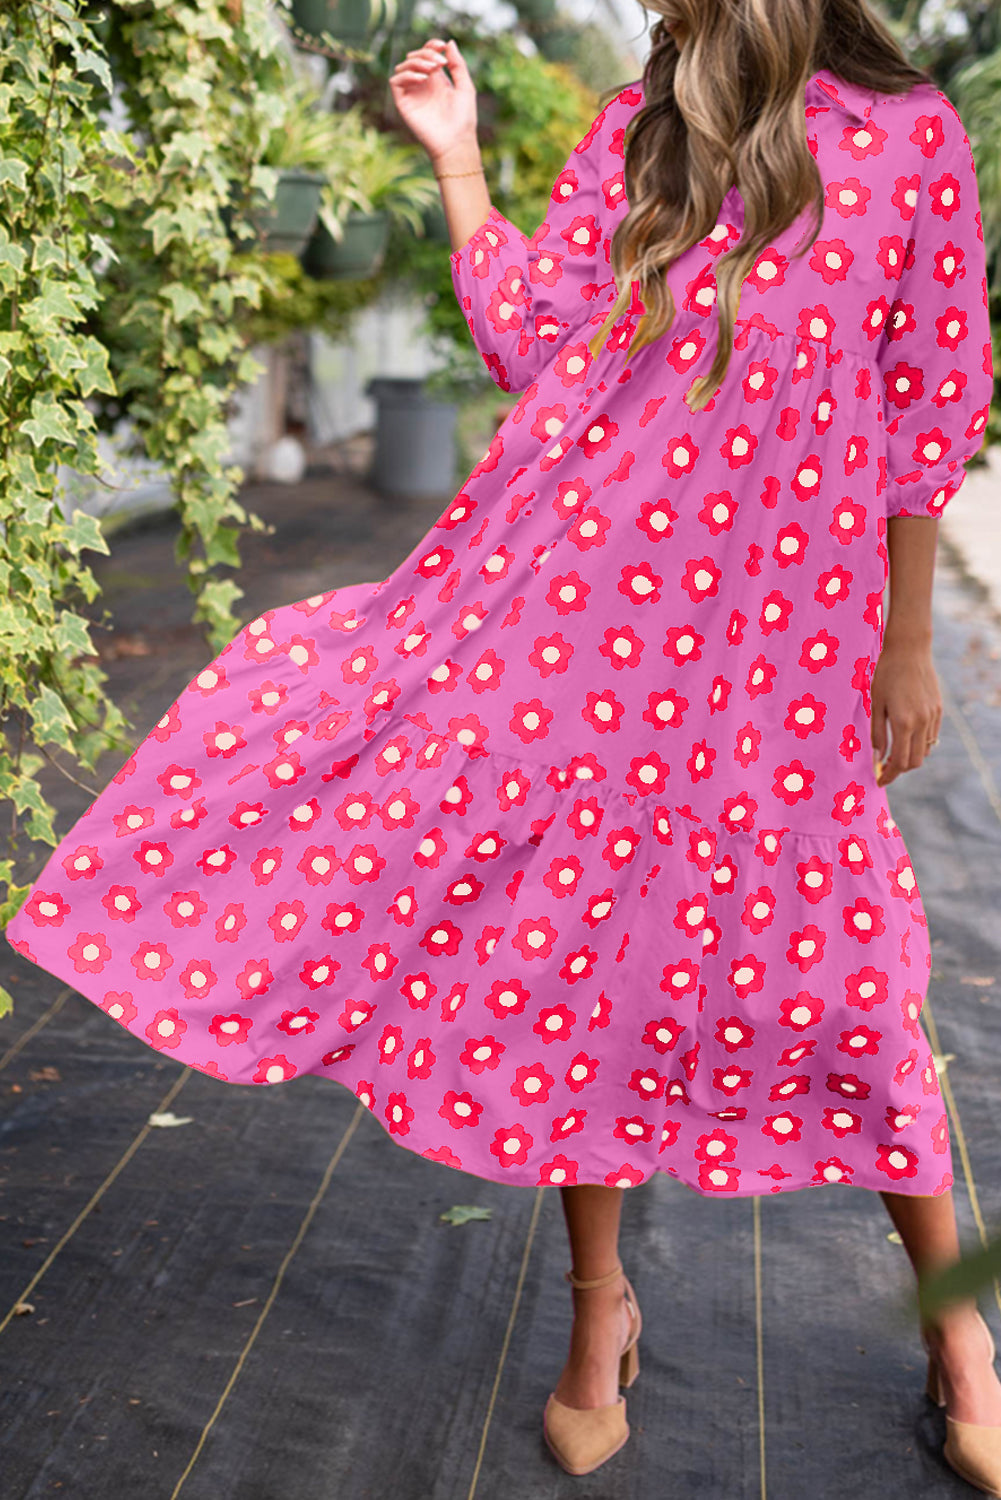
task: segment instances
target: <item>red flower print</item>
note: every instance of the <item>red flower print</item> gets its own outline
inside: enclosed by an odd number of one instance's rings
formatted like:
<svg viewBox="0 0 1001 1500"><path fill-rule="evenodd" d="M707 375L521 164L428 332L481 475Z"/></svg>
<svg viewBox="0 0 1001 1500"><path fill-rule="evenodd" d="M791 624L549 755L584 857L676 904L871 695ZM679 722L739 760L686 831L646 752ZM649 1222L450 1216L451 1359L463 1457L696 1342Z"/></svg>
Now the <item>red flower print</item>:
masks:
<svg viewBox="0 0 1001 1500"><path fill-rule="evenodd" d="M664 580L652 568L648 563L643 562L637 565L627 565L622 568L617 590L634 604L657 603L661 597L660 590Z"/></svg>
<svg viewBox="0 0 1001 1500"><path fill-rule="evenodd" d="M716 751L708 745L707 741L703 740L693 744L691 753L686 763L686 767L694 784L712 777Z"/></svg>
<svg viewBox="0 0 1001 1500"><path fill-rule="evenodd" d="M179 1015L176 1009L171 1008L157 1011L150 1023L144 1028L146 1036L151 1046L157 1050L174 1050L179 1046L187 1029L187 1024Z"/></svg>
<svg viewBox="0 0 1001 1500"><path fill-rule="evenodd" d="M306 961L300 970L298 977L309 989L314 990L330 985L333 981L340 964L327 955L319 959Z"/></svg>
<svg viewBox="0 0 1001 1500"><path fill-rule="evenodd" d="M153 807L140 808L135 805L129 805L119 814L114 814L112 820L116 829L116 838L126 837L152 826L155 820L155 816Z"/></svg>
<svg viewBox="0 0 1001 1500"><path fill-rule="evenodd" d="M706 525L713 537L731 529L738 509L738 503L727 490L707 494L698 518Z"/></svg>
<svg viewBox="0 0 1001 1500"><path fill-rule="evenodd" d="M907 1128L914 1123L921 1111L921 1105L914 1104L904 1106L900 1111L891 1106L887 1107L884 1118L886 1124L893 1132L898 1133Z"/></svg>
<svg viewBox="0 0 1001 1500"><path fill-rule="evenodd" d="M705 638L690 625L672 626L668 628L664 644L662 648L663 654L680 667L687 663L701 660L701 648L705 643Z"/></svg>
<svg viewBox="0 0 1001 1500"><path fill-rule="evenodd" d="M719 1128L698 1138L694 1153L695 1159L704 1162L730 1162L735 1159L738 1138Z"/></svg>
<svg viewBox="0 0 1001 1500"><path fill-rule="evenodd" d="M108 945L103 933L95 933L81 932L67 949L67 956L72 960L76 974L98 974L103 970L111 956L111 949Z"/></svg>
<svg viewBox="0 0 1001 1500"><path fill-rule="evenodd" d="M778 1083L773 1083L768 1091L768 1104L782 1104L782 1100L791 1100L798 1094L810 1094L810 1083L809 1074L803 1073L795 1073Z"/></svg>
<svg viewBox="0 0 1001 1500"><path fill-rule="evenodd" d="M712 1165L707 1163L700 1166L698 1178L700 1188L706 1192L735 1192L739 1190L740 1169L729 1165Z"/></svg>
<svg viewBox="0 0 1001 1500"><path fill-rule="evenodd" d="M749 832L753 829L758 804L755 800L743 793L737 796L725 798L723 802L723 809L719 816L718 820L731 834L738 831Z"/></svg>
<svg viewBox="0 0 1001 1500"><path fill-rule="evenodd" d="M495 1070L506 1047L491 1035L483 1038L469 1038L459 1058L460 1062L474 1074L479 1075L485 1070Z"/></svg>
<svg viewBox="0 0 1001 1500"><path fill-rule="evenodd" d="M822 959L827 935L813 924L806 924L802 930L791 933L786 957L789 964L798 967L801 973L805 973Z"/></svg>
<svg viewBox="0 0 1001 1500"><path fill-rule="evenodd" d="M244 1043L251 1033L251 1027L254 1023L249 1016L237 1016L213 1016L209 1023L209 1036L215 1037L221 1047L228 1047L232 1043Z"/></svg>
<svg viewBox="0 0 1001 1500"><path fill-rule="evenodd" d="M709 871L715 863L717 838L715 832L706 828L702 828L697 832L690 832L689 837L689 846L686 852L686 859L695 865L701 872L705 873Z"/></svg>
<svg viewBox="0 0 1001 1500"><path fill-rule="evenodd" d="M252 1081L258 1083L276 1084L287 1081L296 1075L297 1069L282 1053L272 1057L265 1057L260 1060Z"/></svg>
<svg viewBox="0 0 1001 1500"><path fill-rule="evenodd" d="M737 733L734 751L734 760L745 770L758 760L762 737L761 733L749 720Z"/></svg>
<svg viewBox="0 0 1001 1500"><path fill-rule="evenodd" d="M801 697L790 702L784 723L784 727L795 734L800 740L806 740L811 733L821 733L825 726L826 705L807 692Z"/></svg>
<svg viewBox="0 0 1001 1500"><path fill-rule="evenodd" d="M722 1044L728 1052L732 1053L753 1045L755 1029L735 1015L718 1020L714 1037Z"/></svg>
<svg viewBox="0 0 1001 1500"><path fill-rule="evenodd" d="M848 598L853 575L839 564L822 573L818 579L818 586L814 594L815 600L829 610L837 603Z"/></svg>
<svg viewBox="0 0 1001 1500"><path fill-rule="evenodd" d="M303 1005L296 1011L282 1011L282 1019L275 1023L276 1028L289 1037L308 1037L309 1033L317 1029L317 1023L320 1018L320 1011L310 1011L308 1005Z"/></svg>
<svg viewBox="0 0 1001 1500"><path fill-rule="evenodd" d="M670 538L673 533L673 523L678 520L678 514L666 498L656 501L646 501L641 504L639 516L635 518L635 524L651 542L657 542L665 538Z"/></svg>
<svg viewBox="0 0 1001 1500"><path fill-rule="evenodd" d="M598 649L600 654L606 658L614 669L621 670L627 667L632 668L639 666L644 645L643 641L629 625L620 627L610 627L605 631L602 643Z"/></svg>
<svg viewBox="0 0 1001 1500"><path fill-rule="evenodd" d="M846 545L854 539L864 535L866 523L866 507L853 502L849 497L845 497L835 504L832 520L828 528L832 536L841 543Z"/></svg>
<svg viewBox="0 0 1001 1500"><path fill-rule="evenodd" d="M852 874L859 875L863 873L865 869L872 868L873 862L865 840L858 836L839 840L838 845L840 865L850 870Z"/></svg>
<svg viewBox="0 0 1001 1500"><path fill-rule="evenodd" d="M763 600L758 622L762 633L767 636L777 631L784 632L788 629L789 622L793 609L793 603L778 590L772 590Z"/></svg>
<svg viewBox="0 0 1001 1500"><path fill-rule="evenodd" d="M772 788L773 794L784 802L788 806L793 806L812 797L812 789L816 774L802 764L801 760L795 759L786 765L780 765L775 772Z"/></svg>
<svg viewBox="0 0 1001 1500"><path fill-rule="evenodd" d="M949 1135L947 1117L944 1113L932 1128L931 1134L933 1151L937 1154L945 1154L949 1148Z"/></svg>
<svg viewBox="0 0 1001 1500"><path fill-rule="evenodd" d="M384 1113L391 1135L408 1135L414 1116L414 1110L407 1102L406 1094L399 1092L389 1093Z"/></svg>
<svg viewBox="0 0 1001 1500"><path fill-rule="evenodd" d="M797 522L791 522L778 530L772 555L781 569L794 564L803 564L810 536Z"/></svg>
<svg viewBox="0 0 1001 1500"><path fill-rule="evenodd" d="M133 858L143 873L158 876L164 875L174 862L174 855L164 842L154 843L144 840L138 848L131 853Z"/></svg>
<svg viewBox="0 0 1001 1500"><path fill-rule="evenodd" d="M856 973L847 976L845 981L846 991L846 1001L848 1005L869 1011L876 1005L886 1001L889 991L889 975L870 966L865 966Z"/></svg>
<svg viewBox="0 0 1001 1500"><path fill-rule="evenodd" d="M885 872L890 885L891 894L912 903L918 895L918 888L913 868L908 855L900 855L893 869Z"/></svg>
<svg viewBox="0 0 1001 1500"><path fill-rule="evenodd" d="M920 1039L919 1019L923 1004L923 998L919 992L907 990L903 996L901 1002L902 1019L903 1029L916 1039Z"/></svg>
<svg viewBox="0 0 1001 1500"><path fill-rule="evenodd" d="M584 979L592 978L598 958L597 951L585 945L583 947L568 954L559 972L559 976L568 984L572 984Z"/></svg>
<svg viewBox="0 0 1001 1500"><path fill-rule="evenodd" d="M833 887L833 865L822 860L818 855L812 855L807 861L798 863L796 867L798 877L796 889L810 904L816 904L830 893Z"/></svg>
<svg viewBox="0 0 1001 1500"><path fill-rule="evenodd" d="M864 791L861 785L857 783L852 783L843 790L835 794L832 815L835 820L846 826L856 817L861 815L864 810Z"/></svg>
<svg viewBox="0 0 1001 1500"><path fill-rule="evenodd" d="M142 909L142 903L138 900L135 886L112 885L100 900L110 920L120 920L131 924ZM196 925L198 918L197 914L194 922L189 925ZM201 910L208 910L203 904ZM177 921L172 925L179 926ZM69 910L68 905L65 910Z"/></svg>
<svg viewBox="0 0 1001 1500"><path fill-rule="evenodd" d="M861 1133L862 1123L861 1117L846 1108L839 1106L824 1107L821 1122L824 1128L832 1132L838 1140L852 1134Z"/></svg>
<svg viewBox="0 0 1001 1500"><path fill-rule="evenodd" d="M768 866L773 866L777 861L781 853L781 839L783 834L790 830L784 828L778 830L764 829L760 831L758 840L754 850L755 855L759 858Z"/></svg>
<svg viewBox="0 0 1001 1500"><path fill-rule="evenodd" d="M437 1113L454 1128L473 1127L477 1126L484 1106L473 1099L469 1093L450 1090L445 1093L442 1104Z"/></svg>
<svg viewBox="0 0 1001 1500"><path fill-rule="evenodd" d="M332 845L320 846L311 845L304 852L297 864L297 869L303 876L310 887L328 886L341 864Z"/></svg>
<svg viewBox="0 0 1001 1500"><path fill-rule="evenodd" d="M806 1030L820 1021L824 1010L824 1001L811 995L805 991L801 991L794 997L784 999L780 1006L780 1024L798 1031Z"/></svg>
<svg viewBox="0 0 1001 1500"><path fill-rule="evenodd" d="M882 1034L861 1024L850 1030L841 1031L838 1050L852 1056L871 1055L877 1055Z"/></svg>
<svg viewBox="0 0 1001 1500"><path fill-rule="evenodd" d="M783 1112L776 1115L766 1116L765 1121L761 1128L761 1133L770 1137L775 1143L780 1144L798 1141L801 1137L801 1133L803 1122L801 1118L790 1113Z"/></svg>
<svg viewBox="0 0 1001 1500"><path fill-rule="evenodd" d="M243 929L247 924L247 920L242 903L229 903L215 923L216 942L236 942Z"/></svg>
<svg viewBox="0 0 1001 1500"><path fill-rule="evenodd" d="M507 981L499 980L494 982L484 1000L484 1004L494 1015L496 1019L501 1020L508 1016L522 1014L530 997L530 992L520 981L514 980Z"/></svg>
<svg viewBox="0 0 1001 1500"><path fill-rule="evenodd" d="M722 571L711 556L706 555L696 559L689 559L681 579L681 586L693 603L697 604L708 598L717 596L722 576Z"/></svg>
<svg viewBox="0 0 1001 1500"><path fill-rule="evenodd" d="M130 959L139 979L146 980L162 981L175 961L164 943L154 943L142 941Z"/></svg>
<svg viewBox="0 0 1001 1500"><path fill-rule="evenodd" d="M883 908L863 897L858 897L852 905L843 907L844 929L847 935L865 944L884 934Z"/></svg>
<svg viewBox="0 0 1001 1500"><path fill-rule="evenodd" d="M650 1100L662 1097L667 1079L652 1069L634 1069L628 1083L628 1087L638 1094L642 1099Z"/></svg>
<svg viewBox="0 0 1001 1500"><path fill-rule="evenodd" d="M367 1001L360 1001L348 1000L343 1010L337 1019L339 1025L350 1033L356 1030L370 1020L376 1006Z"/></svg>
<svg viewBox="0 0 1001 1500"><path fill-rule="evenodd" d="M583 1052L578 1052L569 1065L564 1076L564 1081L571 1091L578 1093L595 1080L600 1063L598 1059L593 1059Z"/></svg>
<svg viewBox="0 0 1001 1500"><path fill-rule="evenodd" d="M175 795L187 799L202 783L201 779L197 776L193 767L183 767L175 763L170 765L156 778L165 796Z"/></svg>
<svg viewBox="0 0 1001 1500"><path fill-rule="evenodd" d="M437 1057L431 1048L430 1038L420 1038L407 1059L407 1075L410 1080L426 1080L430 1075Z"/></svg>
<svg viewBox="0 0 1001 1500"><path fill-rule="evenodd" d="M508 726L525 745L530 745L536 741L547 737L554 716L552 710L547 708L538 697L525 702L519 702L514 705L514 712L509 722Z"/></svg>
<svg viewBox="0 0 1001 1500"><path fill-rule="evenodd" d="M184 990L186 999L204 999L217 983L217 976L208 960L191 959L179 977L179 982Z"/></svg>
<svg viewBox="0 0 1001 1500"><path fill-rule="evenodd" d="M209 909L209 905L197 891L174 891L169 900L164 901L164 911L170 920L171 927L181 930L187 927L196 927Z"/></svg>
<svg viewBox="0 0 1001 1500"><path fill-rule="evenodd" d="M763 655L759 654L750 664L745 685L745 690L752 699L764 694L771 692L777 671L776 667L766 661Z"/></svg>
<svg viewBox="0 0 1001 1500"><path fill-rule="evenodd" d="M551 1129L550 1141L555 1142L573 1134L577 1134L584 1129L587 1113L587 1109L570 1111L566 1116L553 1118Z"/></svg>
<svg viewBox="0 0 1001 1500"><path fill-rule="evenodd" d="M876 1167L894 1181L916 1177L918 1168L919 1158L916 1152L898 1144L891 1145L881 1144L876 1147Z"/></svg>
<svg viewBox="0 0 1001 1500"><path fill-rule="evenodd" d="M825 1084L828 1090L843 1097L863 1100L869 1097L870 1091L870 1085L851 1073L841 1074L829 1073Z"/></svg>
<svg viewBox="0 0 1001 1500"><path fill-rule="evenodd" d="M804 641L798 663L814 674L826 667L834 665L838 659L837 650L840 643L838 639L822 628Z"/></svg>
<svg viewBox="0 0 1001 1500"><path fill-rule="evenodd" d="M653 1046L656 1052L662 1055L674 1050L686 1027L671 1017L664 1016L660 1020L647 1022L642 1039L644 1043Z"/></svg>
<svg viewBox="0 0 1001 1500"><path fill-rule="evenodd" d="M267 992L275 978L266 959L249 959L235 979L235 983L242 999L247 1000Z"/></svg>
<svg viewBox="0 0 1001 1500"><path fill-rule="evenodd" d="M577 799L567 819L568 825L578 840L597 833L605 812L599 805L596 796L585 799Z"/></svg>
<svg viewBox="0 0 1001 1500"><path fill-rule="evenodd" d="M526 960L549 957L559 932L546 917L538 918L524 918L520 923L516 933L511 940L512 944Z"/></svg>
<svg viewBox="0 0 1001 1500"><path fill-rule="evenodd" d="M641 841L641 835L629 825L609 831L605 845L601 852L613 871L619 871L633 859L635 852Z"/></svg>
<svg viewBox="0 0 1001 1500"><path fill-rule="evenodd" d="M812 1182L818 1184L844 1182L850 1184L855 1169L834 1155L824 1160L815 1162L815 1174Z"/></svg>
<svg viewBox="0 0 1001 1500"><path fill-rule="evenodd" d="M776 898L773 891L768 886L762 886L746 897L741 916L741 920L756 937L773 923Z"/></svg>
<svg viewBox="0 0 1001 1500"><path fill-rule="evenodd" d="M248 696L253 712L272 716L284 708L288 700L288 691L284 684L276 684L267 678L259 687L252 688L248 691Z"/></svg>
<svg viewBox="0 0 1001 1500"><path fill-rule="evenodd" d="M22 909L36 927L57 927L62 925L71 908L58 893L47 893L36 888L24 904ZM115 903L110 891L101 901L112 916L111 906ZM134 894L131 888L116 888L123 890L129 889Z"/></svg>
<svg viewBox="0 0 1001 1500"><path fill-rule="evenodd" d="M576 1023L576 1014L560 1003L550 1007L541 1009L537 1019L533 1026L533 1031L540 1036L545 1043L556 1041L567 1041L571 1039L573 1027Z"/></svg>
<svg viewBox="0 0 1001 1500"><path fill-rule="evenodd" d="M392 951L388 942L370 944L365 956L361 961L361 966L365 968L373 982L391 977L400 960Z"/></svg>
<svg viewBox="0 0 1001 1500"><path fill-rule="evenodd" d="M169 822L171 830L176 830L188 828L196 828L207 815L207 809L204 798L197 798L190 805L179 808L171 816Z"/></svg>
<svg viewBox="0 0 1001 1500"><path fill-rule="evenodd" d="M784 1050L778 1059L778 1066L796 1066L805 1058L813 1057L817 1043L816 1038L811 1038Z"/></svg>
<svg viewBox="0 0 1001 1500"><path fill-rule="evenodd" d="M238 725L231 725L222 720L216 720L213 730L203 733L202 739L206 749L206 754L211 758L231 759L240 750L246 748L247 743L242 727Z"/></svg>
<svg viewBox="0 0 1001 1500"><path fill-rule="evenodd" d="M577 440L577 444L588 459L593 459L599 454L608 452L619 431L618 424L606 414L599 414L590 419L587 429Z"/></svg>
<svg viewBox="0 0 1001 1500"><path fill-rule="evenodd" d="M535 1140L519 1123L515 1125L497 1130L490 1145L490 1151L498 1160L501 1166L506 1168L516 1165L522 1165L527 1161L528 1153Z"/></svg>
<svg viewBox="0 0 1001 1500"><path fill-rule="evenodd" d="M625 778L627 784L633 787L639 793L645 795L652 793L659 795L666 789L670 768L655 752L651 751L645 755L634 758L630 763L630 769Z"/></svg>
<svg viewBox="0 0 1001 1500"><path fill-rule="evenodd" d="M218 847L206 849L196 863L198 868L207 876L227 874L237 860L237 854L226 844ZM159 858L155 873L161 873L174 858L168 852ZM154 851L150 850L149 858L153 858Z"/></svg>
<svg viewBox="0 0 1001 1500"><path fill-rule="evenodd" d="M515 1080L510 1087L511 1093L524 1107L536 1102L547 1102L554 1082L553 1076L548 1073L541 1063L519 1066L516 1070Z"/></svg>
<svg viewBox="0 0 1001 1500"><path fill-rule="evenodd" d="M251 804L244 801L239 801L228 819L229 823L237 829L253 826L260 822L268 811L261 802Z"/></svg>
<svg viewBox="0 0 1001 1500"><path fill-rule="evenodd" d="M298 899L291 902L278 902L267 923L276 943L291 941L295 939L307 920L306 906Z"/></svg>
<svg viewBox="0 0 1001 1500"><path fill-rule="evenodd" d="M732 1097L750 1085L754 1070L747 1070L740 1068L733 1063L725 1067L714 1068L712 1076L714 1088L723 1093L728 1097Z"/></svg>
<svg viewBox="0 0 1001 1500"><path fill-rule="evenodd" d="M576 1184L579 1167L579 1163L568 1158L561 1154L556 1154L550 1162L544 1164L540 1169L539 1185L548 1186L568 1186Z"/></svg>
<svg viewBox="0 0 1001 1500"><path fill-rule="evenodd" d="M377 848L374 844L356 844L342 862L342 868L350 883L358 885L377 881L386 865L386 860L379 855Z"/></svg>
<svg viewBox="0 0 1001 1500"><path fill-rule="evenodd" d="M591 587L576 571L572 570L566 574L554 576L550 583L545 600L562 616L582 611L587 607L587 598L591 591Z"/></svg>
<svg viewBox="0 0 1001 1500"><path fill-rule="evenodd" d="M766 968L765 962L748 953L743 957L732 960L727 981L731 986L739 999L746 999L749 995L760 992L763 987Z"/></svg>
<svg viewBox="0 0 1001 1500"><path fill-rule="evenodd" d="M621 1116L616 1119L613 1131L614 1138L631 1143L646 1143L652 1140L655 1127L653 1123L649 1122L638 1116L625 1117Z"/></svg>
<svg viewBox="0 0 1001 1500"><path fill-rule="evenodd" d="M132 1002L132 995L128 992L107 991L100 1003L103 1010L124 1025L129 1025L138 1013L138 1009Z"/></svg>

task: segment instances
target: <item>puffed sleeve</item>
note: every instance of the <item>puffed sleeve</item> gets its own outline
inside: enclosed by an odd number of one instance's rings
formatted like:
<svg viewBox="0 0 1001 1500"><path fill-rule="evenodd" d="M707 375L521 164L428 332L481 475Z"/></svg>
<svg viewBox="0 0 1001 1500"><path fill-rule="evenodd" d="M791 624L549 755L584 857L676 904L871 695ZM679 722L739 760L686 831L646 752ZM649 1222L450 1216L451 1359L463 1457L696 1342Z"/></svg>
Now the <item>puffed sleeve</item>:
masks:
<svg viewBox="0 0 1001 1500"><path fill-rule="evenodd" d="M634 97L627 89L606 105L574 148L553 187L546 217L529 238L492 205L486 220L450 258L454 289L475 343L495 383L504 391L521 392L527 388L576 330L583 328L602 301L601 293L613 280L609 259L610 239L619 205L625 206L621 123L615 123Z"/></svg>
<svg viewBox="0 0 1001 1500"><path fill-rule="evenodd" d="M901 204L908 202L907 190L921 174L903 268L877 357L882 377L886 426L886 512L888 516L938 516L965 479L965 463L982 444L992 392L993 374L984 241L972 148L960 117L947 97L936 89L932 106L919 116L910 140L918 143L917 164L908 178L895 179Z"/></svg>

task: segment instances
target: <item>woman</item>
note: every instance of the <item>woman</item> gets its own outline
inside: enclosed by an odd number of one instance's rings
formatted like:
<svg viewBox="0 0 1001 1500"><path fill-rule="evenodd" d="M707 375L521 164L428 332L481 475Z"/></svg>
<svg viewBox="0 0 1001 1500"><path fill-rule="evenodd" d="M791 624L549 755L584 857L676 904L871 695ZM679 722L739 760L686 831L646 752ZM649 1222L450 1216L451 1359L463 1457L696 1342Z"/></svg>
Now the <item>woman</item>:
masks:
<svg viewBox="0 0 1001 1500"><path fill-rule="evenodd" d="M68 980L149 1044L225 1081L269 1084L309 1071L346 1083L407 1148L485 1178L561 1187L577 1294L570 1356L544 1414L549 1446L570 1473L589 1473L629 1436L619 1385L636 1377L639 1312L617 1254L621 1193L662 1169L703 1193L750 1194L842 1182L880 1191L919 1275L957 1257L947 1126L919 1015L930 962L926 926L912 870L881 788L920 763L936 738L941 708L930 653L930 594L937 519L982 436L991 386L984 257L970 149L958 116L857 0L737 0L728 7L674 0L657 29L643 84L625 88L601 112L557 179L547 219L529 240L490 205L477 151L475 93L456 45L435 40L408 55L390 80L402 115L432 156L450 228L455 288L494 380L523 395L433 532L388 579L315 596L256 619L190 685L54 853L9 932L20 952ZM947 1457L974 1485L1001 1492L1001 1397L985 1326L969 1302L929 1326L930 1384L950 1416Z"/></svg>
<svg viewBox="0 0 1001 1500"><path fill-rule="evenodd" d="M551 436L563 432L572 406L619 434L604 466L623 487L602 508L635 510L632 440L644 449L649 549L635 549L636 578L688 592L676 620L700 625L687 659L671 652L686 699L732 709L734 693L746 695L726 734L700 717L689 767L700 809L677 834L730 906L729 928L693 896L706 953L727 955L697 992L717 1030L703 1025L677 1090L686 1103L718 1091L696 1153L702 1191L735 1186L746 1131L772 1136L776 1166L758 1169L780 1187L804 1185L783 1167L786 1143L809 1137L818 1181L850 1181L878 1188L919 1276L958 1257L945 1117L917 1018L930 961L914 876L879 789L920 764L937 739L942 707L931 655L931 589L938 520L984 430L992 376L977 192L969 144L955 111L857 0L775 0L766 7L663 0L644 79L609 102L558 178L547 223L528 241L490 203L479 162L474 89L455 43L432 42L407 56L391 81L400 112L433 158L451 233L456 286L485 359L501 387L520 390ZM577 1291L570 1356L545 1413L550 1446L570 1473L589 1472L623 1445L629 1433L617 1384L634 1376L638 1310L617 1258L622 1187L592 1184L562 1187ZM976 1487L1001 1494L1001 1395L989 1332L969 1302L927 1327L930 1394L948 1408L947 1460ZM716 802L726 832L745 831L746 782L773 794L766 819L801 827L805 844L789 854L801 903L785 957L790 966L767 999L758 961L782 899L756 869L734 922L736 868L705 826L699 760L729 759ZM715 304L719 333L711 366L690 388L692 418L679 407L693 367L714 341L707 314ZM613 352L583 374L583 341L597 325ZM654 1070L633 1080L640 1100L665 1097L665 1081ZM674 723L680 705L651 696L652 722ZM737 672L729 659L756 614L759 627ZM694 990L694 975L664 971L668 995ZM853 883L872 857L878 901ZM817 222L794 258L803 210L817 208ZM885 561L891 603L878 654ZM695 450L715 468L686 484ZM662 1054L675 1045L676 1016L664 1018ZM724 579L729 582L714 621L704 611ZM755 1093L753 1061L765 1066L770 1091ZM871 773L861 750L866 716L875 760ZM663 910L690 890L660 887ZM811 1091L827 1104L804 1119ZM838 963L824 965L822 950L838 944ZM676 561L661 556L674 527ZM663 686L659 661L643 686ZM749 455L770 443L764 466ZM698 681L689 663L705 650Z"/></svg>

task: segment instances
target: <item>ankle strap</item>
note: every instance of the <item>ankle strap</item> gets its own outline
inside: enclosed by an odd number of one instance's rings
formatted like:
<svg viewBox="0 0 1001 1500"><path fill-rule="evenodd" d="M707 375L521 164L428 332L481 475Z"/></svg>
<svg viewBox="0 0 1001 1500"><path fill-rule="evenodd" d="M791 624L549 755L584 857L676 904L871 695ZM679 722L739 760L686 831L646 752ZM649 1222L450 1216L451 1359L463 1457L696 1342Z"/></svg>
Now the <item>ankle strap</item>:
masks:
<svg viewBox="0 0 1001 1500"><path fill-rule="evenodd" d="M596 1289L610 1284L624 1273L621 1262L615 1269L604 1276L588 1280L575 1277L572 1270L566 1272L565 1276L572 1286L579 1289Z"/></svg>

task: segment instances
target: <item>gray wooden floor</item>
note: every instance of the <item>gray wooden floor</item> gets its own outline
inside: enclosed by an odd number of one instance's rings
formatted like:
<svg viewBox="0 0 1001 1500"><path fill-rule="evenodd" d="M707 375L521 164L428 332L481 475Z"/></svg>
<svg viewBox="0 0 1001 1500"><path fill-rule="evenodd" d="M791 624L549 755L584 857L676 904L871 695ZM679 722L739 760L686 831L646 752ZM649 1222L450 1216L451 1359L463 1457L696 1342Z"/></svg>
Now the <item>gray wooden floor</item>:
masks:
<svg viewBox="0 0 1001 1500"><path fill-rule="evenodd" d="M8 1500L63 1494L77 1500L385 1500L537 1500L574 1495L589 1500L792 1500L876 1496L886 1500L938 1500L972 1494L940 1461L941 1417L926 1401L906 1263L876 1195L844 1187L715 1202L663 1176L626 1196L623 1254L645 1313L641 1377L627 1399L634 1436L596 1475L574 1480L556 1468L541 1440L541 1409L562 1364L569 1327L565 1248L557 1192L494 1185L424 1160L396 1145L344 1088L314 1077L267 1089L222 1084L155 1054L91 1005L5 950L17 1008L0 1026L0 1494ZM926 1020L947 1088L964 1236L971 1246L1001 1225L997 1084L1001 1055L1001 628L946 562L940 570L938 643L949 711L935 758L892 790L893 808L910 846L930 918L935 963ZM343 479L248 496L279 529L246 547L251 608L289 601L329 582L383 577L423 534L441 505L389 510ZM122 538L103 572L121 624L105 651L114 686L143 732L206 655L185 621L190 601L171 570L169 529ZM491 1207L491 1220L450 1227L439 1216L455 1203ZM170 1109L190 1124L150 1129L149 1114ZM64 823L82 808L72 787L63 795ZM985 1297L983 1307L1001 1341L1000 1305Z"/></svg>

